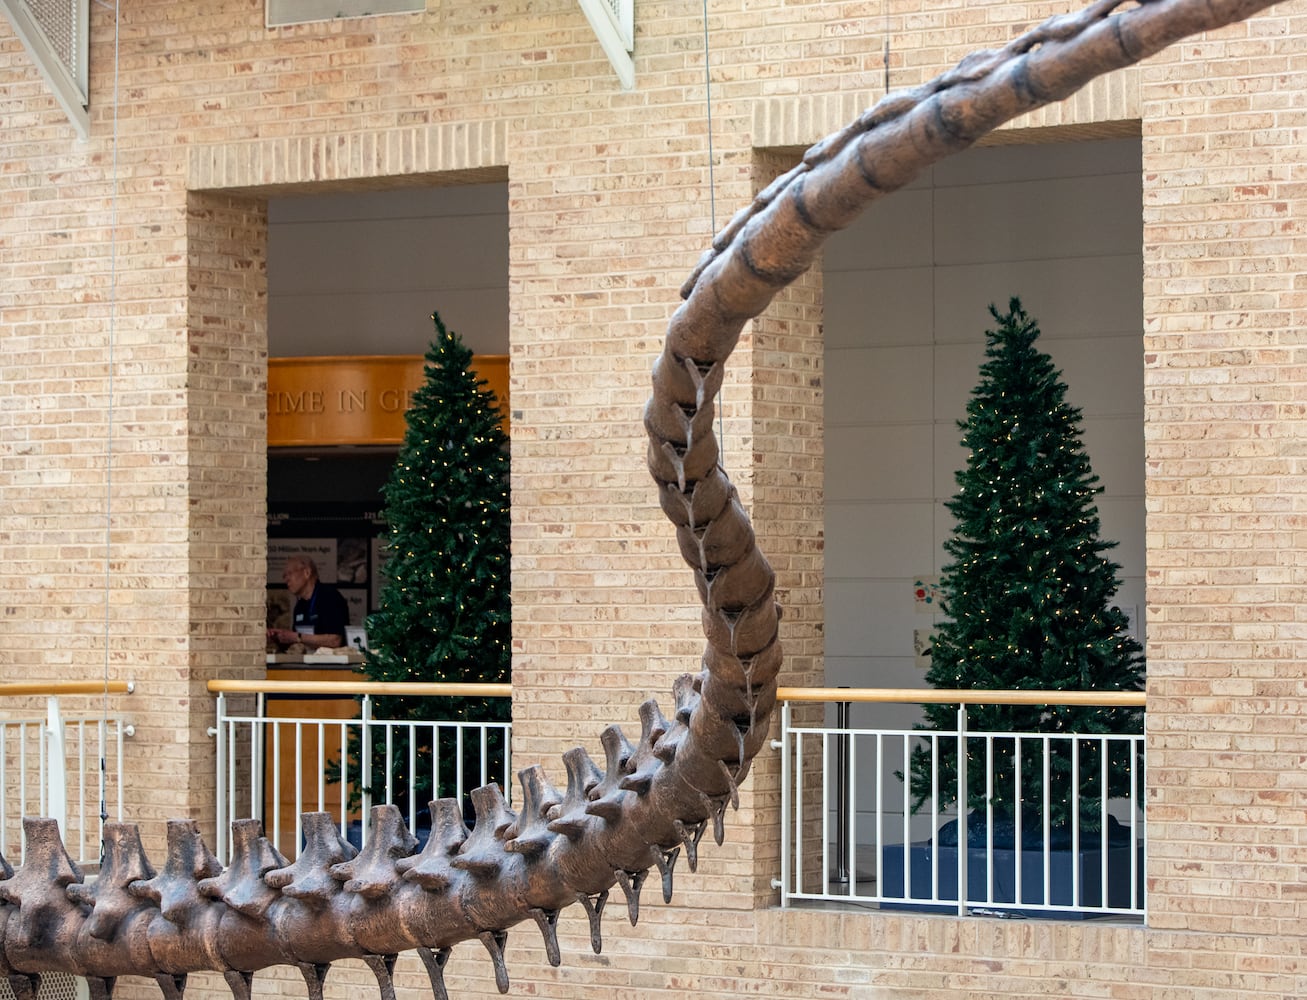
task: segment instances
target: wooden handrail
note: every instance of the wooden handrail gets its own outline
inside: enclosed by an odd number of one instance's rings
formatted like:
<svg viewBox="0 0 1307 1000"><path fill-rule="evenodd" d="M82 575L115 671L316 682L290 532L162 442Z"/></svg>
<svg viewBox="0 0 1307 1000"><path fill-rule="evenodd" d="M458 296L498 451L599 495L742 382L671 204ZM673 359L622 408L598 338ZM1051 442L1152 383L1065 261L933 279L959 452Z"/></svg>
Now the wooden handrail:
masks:
<svg viewBox="0 0 1307 1000"><path fill-rule="evenodd" d="M132 693L135 684L128 681L86 681L13 682L0 684L0 697L80 695L117 694Z"/></svg>
<svg viewBox="0 0 1307 1000"><path fill-rule="evenodd" d="M1145 707L1145 693L1138 691L1087 691L876 688L782 687L777 692L777 700L796 702L855 702L860 703L1056 705L1119 707ZM483 697L511 697L512 684L487 683L229 680L208 681L207 688L211 693L313 694L334 697L353 697L359 695L392 695Z"/></svg>
<svg viewBox="0 0 1307 1000"><path fill-rule="evenodd" d="M226 680L218 679L207 682L207 689L212 693L312 694L335 697L352 697L365 694L389 696L511 697L512 684L498 683L329 681L251 680Z"/></svg>
<svg viewBox="0 0 1307 1000"><path fill-rule="evenodd" d="M870 703L1048 705L1104 706L1109 707L1144 707L1147 701L1143 691L1066 691L1044 690L922 689L888 688L826 688L782 687L777 690L777 701L806 702L847 702Z"/></svg>

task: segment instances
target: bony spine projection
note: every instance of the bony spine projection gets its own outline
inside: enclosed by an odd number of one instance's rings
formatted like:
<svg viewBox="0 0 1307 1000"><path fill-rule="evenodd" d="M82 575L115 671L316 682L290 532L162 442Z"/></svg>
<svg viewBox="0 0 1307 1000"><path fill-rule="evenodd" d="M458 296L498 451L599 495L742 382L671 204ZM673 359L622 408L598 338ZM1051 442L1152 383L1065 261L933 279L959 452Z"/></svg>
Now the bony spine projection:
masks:
<svg viewBox="0 0 1307 1000"><path fill-rule="evenodd" d="M400 952L418 951L438 998L446 998L442 970L453 945L478 938L490 952L500 991L509 989L502 949L508 928L533 919L553 965L561 961L555 928L559 910L576 902L589 914L593 949L600 950L600 917L612 886L622 887L632 924L637 919L642 882L655 870L669 901L675 862L683 851L693 872L701 836L709 825L720 845L725 812L766 737L781 661L773 571L757 547L749 520L719 462L712 413L724 366L746 321L761 313L776 293L810 266L821 243L878 197L908 183L938 159L965 148L1008 119L1067 96L1094 77L1148 57L1181 38L1246 18L1277 0L1155 0L1120 11L1121 0L1100 0L1079 13L1051 19L997 52L979 52L925 86L893 95L808 152L801 164L769 186L720 233L687 285L653 372L653 393L645 412L649 466L699 590L707 645L700 673L677 680L670 719L653 700L640 706L641 736L633 746L616 726L601 734L606 760L602 770L580 747L563 754L568 786L560 794L537 765L520 771L521 809L512 812L496 785L473 791L474 827L469 832L453 799L432 803L432 833L422 852L393 805L373 809L367 846L357 855L325 813L304 815L304 852L291 864L270 845L253 819L235 823L233 863L225 870L205 846L193 820L170 821L163 870L154 870L132 824L107 824L100 877L88 884L65 850L53 820L27 818L25 863L15 872L0 858L0 968L19 1000L33 1000L41 972L60 970L86 977L94 1000L108 1000L120 975L154 977L168 1000L180 1000L189 972L221 971L239 1000L249 997L253 972L274 965L296 965L313 1000L320 1000L328 967L336 959L361 958L375 972L384 1000L394 1000L391 972Z"/></svg>

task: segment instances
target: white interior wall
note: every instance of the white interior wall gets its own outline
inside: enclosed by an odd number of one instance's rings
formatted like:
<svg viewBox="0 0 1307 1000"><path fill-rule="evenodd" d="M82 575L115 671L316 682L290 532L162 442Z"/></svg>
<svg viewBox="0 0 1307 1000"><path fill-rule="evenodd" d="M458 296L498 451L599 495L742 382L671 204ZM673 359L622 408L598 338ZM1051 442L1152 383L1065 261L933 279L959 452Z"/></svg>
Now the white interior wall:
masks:
<svg viewBox="0 0 1307 1000"><path fill-rule="evenodd" d="M1110 556L1122 566L1118 604L1138 614L1142 641L1144 590L1143 327L1140 142L1126 140L976 149L942 163L910 188L878 203L854 226L831 239L824 253L826 417L826 683L859 687L925 687L924 671L913 655L913 631L929 627L938 615L921 613L912 593L918 575L939 575L952 518L943 505L956 489L954 474L966 461L957 422L978 379L991 302L1003 309L1017 295L1042 329L1040 344L1062 370L1069 401L1083 410L1084 443L1105 491L1098 499L1103 538L1120 543ZM854 708L854 725L910 728L920 716L914 705Z"/></svg>
<svg viewBox="0 0 1307 1000"><path fill-rule="evenodd" d="M268 316L271 356L395 355L424 353L433 338L432 311L476 354L508 354L509 344L508 259L508 203L506 183L272 199L269 203Z"/></svg>

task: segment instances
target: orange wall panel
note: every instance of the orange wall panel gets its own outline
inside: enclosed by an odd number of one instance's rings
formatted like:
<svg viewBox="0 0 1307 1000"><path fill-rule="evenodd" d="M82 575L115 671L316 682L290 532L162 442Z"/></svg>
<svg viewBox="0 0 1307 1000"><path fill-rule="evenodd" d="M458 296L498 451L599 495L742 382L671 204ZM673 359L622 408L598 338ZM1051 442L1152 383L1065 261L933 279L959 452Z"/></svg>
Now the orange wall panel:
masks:
<svg viewBox="0 0 1307 1000"><path fill-rule="evenodd" d="M293 357L268 359L268 446L340 445L345 444L401 444L406 429L405 415L414 392L424 384L424 357L400 356ZM472 368L496 395L508 431L508 358L502 355L474 356Z"/></svg>

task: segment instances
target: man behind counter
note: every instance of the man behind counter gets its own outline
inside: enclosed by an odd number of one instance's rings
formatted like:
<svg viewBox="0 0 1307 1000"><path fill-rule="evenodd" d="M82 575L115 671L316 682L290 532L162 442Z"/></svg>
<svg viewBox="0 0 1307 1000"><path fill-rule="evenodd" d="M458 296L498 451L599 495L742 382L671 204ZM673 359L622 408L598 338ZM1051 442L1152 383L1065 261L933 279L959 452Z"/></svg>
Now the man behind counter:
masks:
<svg viewBox="0 0 1307 1000"><path fill-rule="evenodd" d="M267 639L285 646L299 642L309 649L336 648L344 644L346 626L348 622L348 604L336 588L319 580L315 562L306 556L292 556L287 561L283 571L283 579L296 600L292 613L292 629L271 628L267 629Z"/></svg>

